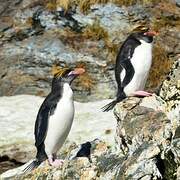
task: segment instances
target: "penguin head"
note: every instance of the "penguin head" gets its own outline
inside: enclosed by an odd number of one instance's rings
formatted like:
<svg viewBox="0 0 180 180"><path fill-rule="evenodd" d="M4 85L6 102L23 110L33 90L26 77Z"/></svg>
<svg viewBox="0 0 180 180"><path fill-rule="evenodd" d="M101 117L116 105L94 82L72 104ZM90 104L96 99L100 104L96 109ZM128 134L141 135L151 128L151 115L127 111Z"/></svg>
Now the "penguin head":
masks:
<svg viewBox="0 0 180 180"><path fill-rule="evenodd" d="M153 37L157 35L158 35L158 33L154 31L151 31L147 30L149 31L145 31L137 32L133 33L133 36L138 40L142 40L148 43L152 43L153 41Z"/></svg>
<svg viewBox="0 0 180 180"><path fill-rule="evenodd" d="M61 84L66 83L71 84L74 79L85 72L85 69L81 68L73 68L75 69L69 68L61 68L57 66L53 66L52 71L52 72L54 76L53 80L53 84Z"/></svg>
<svg viewBox="0 0 180 180"><path fill-rule="evenodd" d="M154 31L151 31L147 26L141 25L139 26L138 26L133 29L132 36L138 40L143 40L148 43L152 43L153 39L154 36L158 35L158 33Z"/></svg>

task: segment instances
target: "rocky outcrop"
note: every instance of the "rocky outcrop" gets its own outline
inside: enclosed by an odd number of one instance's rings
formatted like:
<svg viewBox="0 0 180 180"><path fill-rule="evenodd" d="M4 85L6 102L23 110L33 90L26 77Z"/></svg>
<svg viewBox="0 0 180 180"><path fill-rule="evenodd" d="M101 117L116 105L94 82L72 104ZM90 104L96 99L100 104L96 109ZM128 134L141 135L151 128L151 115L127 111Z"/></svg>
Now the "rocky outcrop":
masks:
<svg viewBox="0 0 180 180"><path fill-rule="evenodd" d="M27 164L15 170L10 170L1 175L2 178L9 177L16 175L17 179L26 179L41 177L54 179L61 178L70 179L74 178L79 179L142 179L140 180L149 179L174 179L179 178L178 172L178 168L180 165L180 151L179 144L180 140L179 133L179 127L174 127L171 122L166 113L166 107L163 100L158 96L154 95L151 97L147 97L142 99L134 97L128 98L115 106L114 113L117 120L116 134L115 138L116 144L109 146L103 141L97 139L90 141L91 145L91 151L90 160L86 157L76 157L78 150L81 148L75 144L71 144L64 153L61 152L61 157L65 157L65 162L63 166L59 168L45 167L43 165L36 170L25 175L22 174L22 170Z"/></svg>
<svg viewBox="0 0 180 180"><path fill-rule="evenodd" d="M161 144L166 142L166 139L169 139L171 135L170 131L171 133L170 121L167 117L165 113L161 110L163 107L160 102L157 101L155 95L153 98L152 96L150 103L152 104L147 104L146 99L145 97L141 103L141 100L137 98L131 98L124 103L120 103L115 109L115 115L117 118L118 126L117 131L117 135L119 138L118 142L121 149L125 152L127 152L126 151L130 153L135 151L137 147L137 144L141 145L145 142L154 141L157 143ZM166 132L167 134L163 133L161 132ZM123 114L121 113L124 112Z"/></svg>
<svg viewBox="0 0 180 180"><path fill-rule="evenodd" d="M158 97L154 96L149 98L145 98L141 100L137 98L131 98L123 103L119 103L116 107L114 112L117 119L118 124L117 129L117 135L116 140L118 143L120 149L127 157L126 161L125 161L120 169L119 174L119 179L144 179L156 179L160 178L169 179L175 179L176 175L175 175L178 165L174 161L178 162L178 157L173 154L173 149L171 145L173 141L173 128L171 122L164 111L165 107L162 100ZM172 167L171 163L174 165Z"/></svg>
<svg viewBox="0 0 180 180"><path fill-rule="evenodd" d="M164 100L166 103L166 109L169 113L168 115L172 120L172 124L175 126L180 125L180 120L179 122L180 116L180 80L180 58L176 61L175 61L169 74L167 78L163 83L160 91L160 95Z"/></svg>

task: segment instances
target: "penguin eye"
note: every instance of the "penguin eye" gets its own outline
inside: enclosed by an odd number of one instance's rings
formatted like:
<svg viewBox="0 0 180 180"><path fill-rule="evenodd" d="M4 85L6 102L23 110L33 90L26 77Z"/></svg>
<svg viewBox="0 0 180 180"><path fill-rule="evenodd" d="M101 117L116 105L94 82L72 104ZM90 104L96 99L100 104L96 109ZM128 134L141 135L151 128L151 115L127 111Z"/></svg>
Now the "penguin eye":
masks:
<svg viewBox="0 0 180 180"><path fill-rule="evenodd" d="M68 69L63 73L63 77L68 77L69 73L73 70L70 69Z"/></svg>

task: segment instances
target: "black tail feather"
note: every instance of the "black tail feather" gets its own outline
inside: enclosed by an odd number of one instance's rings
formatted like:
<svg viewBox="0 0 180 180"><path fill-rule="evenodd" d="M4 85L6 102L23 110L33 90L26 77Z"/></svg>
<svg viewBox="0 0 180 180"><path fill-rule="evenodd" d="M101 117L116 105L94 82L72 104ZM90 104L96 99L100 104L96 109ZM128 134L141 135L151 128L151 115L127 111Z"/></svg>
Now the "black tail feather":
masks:
<svg viewBox="0 0 180 180"><path fill-rule="evenodd" d="M113 109L114 107L118 102L119 101L115 100L113 101L101 108L103 111L104 112L106 112Z"/></svg>
<svg viewBox="0 0 180 180"><path fill-rule="evenodd" d="M46 153L45 151L45 147L44 142L42 143L41 144L37 146L37 151L36 160L33 161L26 167L25 168L23 171L25 174L25 172L29 172L35 169L36 168L44 161L48 158Z"/></svg>
<svg viewBox="0 0 180 180"><path fill-rule="evenodd" d="M108 111L113 109L117 103L121 101L126 98L126 93L125 95L124 91L121 90L122 92L117 91L119 92L117 98L108 104L101 108L103 111L104 112L108 112Z"/></svg>
<svg viewBox="0 0 180 180"><path fill-rule="evenodd" d="M41 163L40 161L36 160L35 160L27 166L23 171L24 173L29 172L33 170L38 167Z"/></svg>

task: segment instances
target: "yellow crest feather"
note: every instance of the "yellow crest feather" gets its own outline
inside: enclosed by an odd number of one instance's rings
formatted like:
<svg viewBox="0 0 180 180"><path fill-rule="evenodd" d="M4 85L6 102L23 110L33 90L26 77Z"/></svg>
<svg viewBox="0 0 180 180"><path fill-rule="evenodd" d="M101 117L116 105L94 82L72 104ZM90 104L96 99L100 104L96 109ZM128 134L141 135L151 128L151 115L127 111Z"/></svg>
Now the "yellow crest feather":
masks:
<svg viewBox="0 0 180 180"><path fill-rule="evenodd" d="M63 68L56 65L53 65L52 70L52 75L57 78L62 76L69 68L65 68L67 67Z"/></svg>
<svg viewBox="0 0 180 180"><path fill-rule="evenodd" d="M142 24L140 25L138 25L135 27L134 28L132 31L133 32L139 32L148 31L149 29L146 25Z"/></svg>

